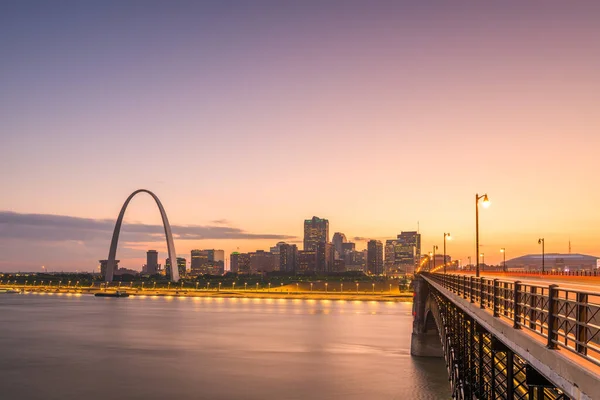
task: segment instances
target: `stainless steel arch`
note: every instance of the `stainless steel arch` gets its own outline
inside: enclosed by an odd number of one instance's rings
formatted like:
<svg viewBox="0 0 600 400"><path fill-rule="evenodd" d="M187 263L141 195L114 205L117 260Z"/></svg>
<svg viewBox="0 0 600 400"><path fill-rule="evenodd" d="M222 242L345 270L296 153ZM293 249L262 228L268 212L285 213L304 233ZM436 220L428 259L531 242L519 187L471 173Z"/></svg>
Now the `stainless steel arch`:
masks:
<svg viewBox="0 0 600 400"><path fill-rule="evenodd" d="M112 282L114 273L117 245L123 218L128 205L132 198L140 192L145 192L152 196L158 207L162 218L167 244L169 257L171 261L171 280L176 283L179 279L179 275L173 238L171 228L166 213L162 204L156 195L151 191L144 189L140 189L133 192L127 199L123 205L116 223L113 234L109 253L105 279L108 282Z"/></svg>

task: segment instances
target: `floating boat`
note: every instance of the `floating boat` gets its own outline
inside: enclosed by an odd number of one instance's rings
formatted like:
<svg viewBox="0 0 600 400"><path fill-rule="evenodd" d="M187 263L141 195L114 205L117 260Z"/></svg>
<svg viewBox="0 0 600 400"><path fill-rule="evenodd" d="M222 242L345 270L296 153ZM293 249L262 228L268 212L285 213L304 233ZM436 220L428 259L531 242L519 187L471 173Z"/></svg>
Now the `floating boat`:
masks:
<svg viewBox="0 0 600 400"><path fill-rule="evenodd" d="M20 290L8 289L0 289L0 293L17 294L21 293L21 291Z"/></svg>
<svg viewBox="0 0 600 400"><path fill-rule="evenodd" d="M95 294L96 297L118 297L116 298L123 297L129 297L129 294L125 292L115 291L117 292L100 292Z"/></svg>

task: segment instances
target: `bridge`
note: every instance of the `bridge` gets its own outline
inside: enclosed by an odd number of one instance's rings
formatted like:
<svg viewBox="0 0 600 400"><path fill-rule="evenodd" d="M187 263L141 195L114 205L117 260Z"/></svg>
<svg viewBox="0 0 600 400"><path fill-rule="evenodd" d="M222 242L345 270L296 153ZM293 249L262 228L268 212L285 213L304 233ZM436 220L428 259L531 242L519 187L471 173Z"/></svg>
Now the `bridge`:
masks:
<svg viewBox="0 0 600 400"><path fill-rule="evenodd" d="M445 358L454 399L600 399L600 294L598 282L581 284L551 279L547 276L535 277L485 276L433 273L420 273L415 276L413 313L414 317L411 350L413 356Z"/></svg>

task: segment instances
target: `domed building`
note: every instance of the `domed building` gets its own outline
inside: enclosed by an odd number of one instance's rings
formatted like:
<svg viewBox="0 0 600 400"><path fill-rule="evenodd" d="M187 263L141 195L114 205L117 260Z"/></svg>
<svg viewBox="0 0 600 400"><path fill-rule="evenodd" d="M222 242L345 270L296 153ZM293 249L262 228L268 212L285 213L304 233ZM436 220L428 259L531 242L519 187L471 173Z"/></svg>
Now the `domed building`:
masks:
<svg viewBox="0 0 600 400"><path fill-rule="evenodd" d="M598 263L599 257L581 254L570 254L548 253L544 255L544 263L546 271L569 271L590 270L598 268ZM542 270L542 254L531 254L511 259L506 261L507 269L512 270Z"/></svg>

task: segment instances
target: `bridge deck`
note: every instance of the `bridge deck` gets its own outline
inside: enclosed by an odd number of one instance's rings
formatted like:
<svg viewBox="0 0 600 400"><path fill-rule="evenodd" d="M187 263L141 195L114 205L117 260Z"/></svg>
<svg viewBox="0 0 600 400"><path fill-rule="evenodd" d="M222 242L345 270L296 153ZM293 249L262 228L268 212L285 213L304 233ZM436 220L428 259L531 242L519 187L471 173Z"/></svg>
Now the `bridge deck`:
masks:
<svg viewBox="0 0 600 400"><path fill-rule="evenodd" d="M433 274L425 274L424 278L437 290L496 336L517 354L526 359L539 371L551 379L573 398L591 398L600 392L600 365L598 312L600 279L594 280L593 284L551 279L546 276L523 276L492 274L485 274L481 277ZM517 279L521 285L513 284ZM550 306L554 311L548 312ZM576 277L587 279L591 277Z"/></svg>

